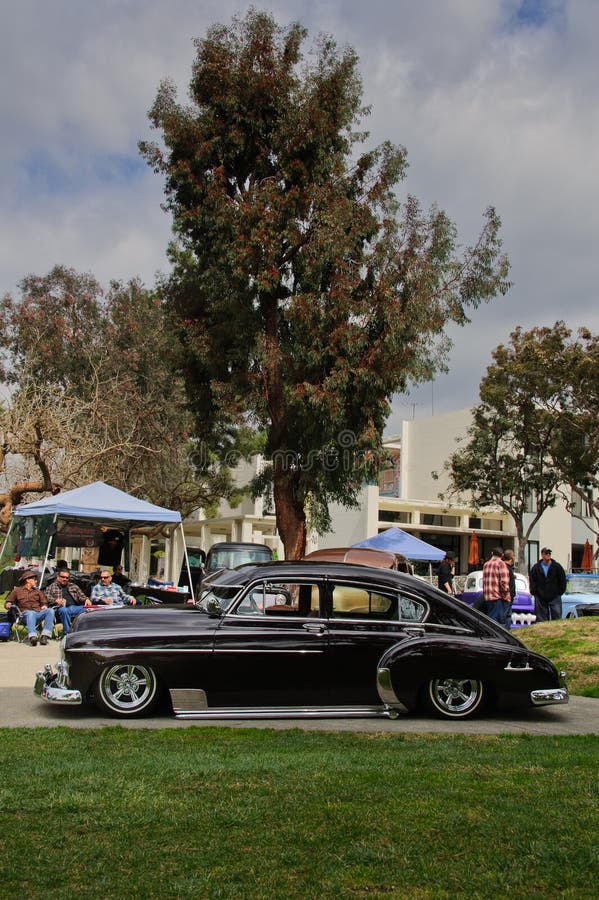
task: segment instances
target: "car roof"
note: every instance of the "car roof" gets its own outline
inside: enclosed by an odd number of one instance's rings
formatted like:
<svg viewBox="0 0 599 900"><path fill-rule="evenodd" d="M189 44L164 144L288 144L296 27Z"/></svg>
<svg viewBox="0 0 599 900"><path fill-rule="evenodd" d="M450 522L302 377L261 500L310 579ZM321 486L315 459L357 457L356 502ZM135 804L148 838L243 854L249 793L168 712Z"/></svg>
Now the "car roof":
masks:
<svg viewBox="0 0 599 900"><path fill-rule="evenodd" d="M259 563L249 562L228 570L221 570L210 577L209 583L225 585L246 584L256 578L271 578L290 577L347 578L353 580L382 584L392 587L402 587L407 590L416 588L433 590L436 594L438 590L427 583L408 574L387 569L350 563L326 562L307 560L297 561L278 561ZM202 582L207 585L208 581Z"/></svg>
<svg viewBox="0 0 599 900"><path fill-rule="evenodd" d="M208 551L209 552L216 549L264 549L272 553L272 549L266 544L249 542L217 542L210 547Z"/></svg>

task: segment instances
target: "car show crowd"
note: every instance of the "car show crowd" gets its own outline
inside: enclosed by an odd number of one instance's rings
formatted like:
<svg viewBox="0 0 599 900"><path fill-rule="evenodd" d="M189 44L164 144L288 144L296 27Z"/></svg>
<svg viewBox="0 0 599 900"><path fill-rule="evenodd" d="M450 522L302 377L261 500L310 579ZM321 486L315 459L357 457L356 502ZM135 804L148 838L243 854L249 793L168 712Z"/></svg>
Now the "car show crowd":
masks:
<svg viewBox="0 0 599 900"><path fill-rule="evenodd" d="M72 621L86 609L101 606L137 605L141 602L123 589L129 582L122 573L122 566L116 565L114 574L109 568L101 568L84 581L88 594L73 579L67 563L59 560L55 571L47 581L44 590L37 586L39 574L32 570L25 570L19 575L17 585L10 591L4 603L11 625L22 625L26 628L28 645L46 644L53 634L54 625L62 625L62 634L67 635L71 628ZM41 625L41 634L37 631Z"/></svg>

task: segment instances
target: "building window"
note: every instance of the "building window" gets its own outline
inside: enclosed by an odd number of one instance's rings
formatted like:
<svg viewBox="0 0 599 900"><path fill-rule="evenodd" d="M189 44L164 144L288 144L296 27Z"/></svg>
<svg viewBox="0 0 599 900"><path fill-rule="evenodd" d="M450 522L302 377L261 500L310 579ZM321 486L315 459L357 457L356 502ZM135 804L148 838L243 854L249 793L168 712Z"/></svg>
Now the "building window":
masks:
<svg viewBox="0 0 599 900"><path fill-rule="evenodd" d="M539 545L539 541L528 541L525 552L525 562L526 572L529 572L532 566L538 562L540 557Z"/></svg>
<svg viewBox="0 0 599 900"><path fill-rule="evenodd" d="M425 514L427 513L421 515L421 524L429 526L438 526L456 528L460 526L460 518L457 516L447 515Z"/></svg>
<svg viewBox="0 0 599 900"><path fill-rule="evenodd" d="M526 498L525 505L525 512L535 514L537 511L537 497L534 491L528 494Z"/></svg>
<svg viewBox="0 0 599 900"><path fill-rule="evenodd" d="M412 513L404 511L380 510L379 513L379 521L384 522L390 522L406 524L410 524L412 520Z"/></svg>
<svg viewBox="0 0 599 900"><path fill-rule="evenodd" d="M571 510L573 515L579 517L588 518L592 518L592 492L589 490L582 487L579 487L577 492L574 492L572 496Z"/></svg>
<svg viewBox="0 0 599 900"><path fill-rule="evenodd" d="M482 518L482 528L486 530L503 531L503 520L499 519L492 519Z"/></svg>
<svg viewBox="0 0 599 900"><path fill-rule="evenodd" d="M478 517L469 517L468 526L471 529L476 529L480 530L482 526L482 519Z"/></svg>

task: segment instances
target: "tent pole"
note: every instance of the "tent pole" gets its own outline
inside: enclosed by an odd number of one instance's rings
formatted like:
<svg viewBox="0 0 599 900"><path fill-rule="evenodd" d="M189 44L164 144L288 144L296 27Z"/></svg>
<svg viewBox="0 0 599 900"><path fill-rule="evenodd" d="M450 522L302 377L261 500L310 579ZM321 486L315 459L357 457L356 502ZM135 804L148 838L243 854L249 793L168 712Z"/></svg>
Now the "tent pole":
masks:
<svg viewBox="0 0 599 900"><path fill-rule="evenodd" d="M2 549L0 552L0 560L3 558L6 547L14 526L14 516L11 520L9 527L2 545Z"/></svg>
<svg viewBox="0 0 599 900"><path fill-rule="evenodd" d="M183 547L188 578L190 593L190 598L193 603L195 601L193 585L192 581L189 561L187 549L183 525L183 520L180 524Z"/></svg>
<svg viewBox="0 0 599 900"><path fill-rule="evenodd" d="M45 555L44 562L42 566L38 588L41 589L42 582L46 567L49 556L52 540L56 532L52 532L49 537ZM55 514L53 520L53 525L56 525L58 514Z"/></svg>

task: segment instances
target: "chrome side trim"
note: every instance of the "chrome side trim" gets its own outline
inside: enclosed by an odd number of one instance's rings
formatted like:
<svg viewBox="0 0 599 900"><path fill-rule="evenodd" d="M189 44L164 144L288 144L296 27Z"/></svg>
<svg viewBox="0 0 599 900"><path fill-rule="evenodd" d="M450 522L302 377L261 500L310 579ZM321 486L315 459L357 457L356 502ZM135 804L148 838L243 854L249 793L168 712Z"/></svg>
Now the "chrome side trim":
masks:
<svg viewBox="0 0 599 900"><path fill-rule="evenodd" d="M262 654L266 653L274 655L294 655L323 654L325 648L288 650L282 649L273 649L269 647L265 648L253 649L223 648L216 647L213 652L217 654Z"/></svg>
<svg viewBox="0 0 599 900"><path fill-rule="evenodd" d="M388 709L388 714L392 717L397 716L397 711L408 712L407 707L398 699L393 688L391 679L390 670L386 667L379 667L377 670L377 690L380 697L383 702Z"/></svg>
<svg viewBox="0 0 599 900"><path fill-rule="evenodd" d="M77 653L102 653L107 652L117 654L122 652L133 653L145 653L149 652L162 654L167 653L213 653L213 647L184 648L174 647L176 648L148 647L101 646L94 646L92 647L86 647L68 648L68 654Z"/></svg>
<svg viewBox="0 0 599 900"><path fill-rule="evenodd" d="M522 666L513 666L511 661L504 667L504 671L509 672L514 672L518 673L525 672L532 672L534 667L531 667L527 660L526 665Z"/></svg>
<svg viewBox="0 0 599 900"><path fill-rule="evenodd" d="M567 688L562 687L560 688L533 690L531 693L531 700L533 705L538 706L544 705L565 704L569 703L569 696Z"/></svg>
<svg viewBox="0 0 599 900"><path fill-rule="evenodd" d="M207 696L204 690L200 689L170 689L169 691L175 716L188 712L196 710L208 710L208 705Z"/></svg>
<svg viewBox="0 0 599 900"><path fill-rule="evenodd" d="M175 716L179 719L271 719L293 718L342 718L393 717L393 712L381 706L349 707L332 707L259 707L199 709L195 710L175 711Z"/></svg>

